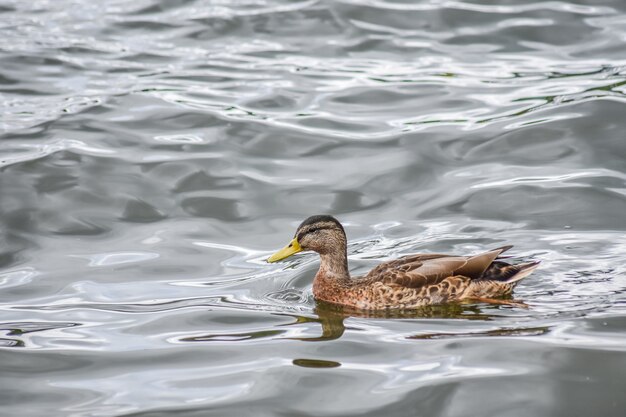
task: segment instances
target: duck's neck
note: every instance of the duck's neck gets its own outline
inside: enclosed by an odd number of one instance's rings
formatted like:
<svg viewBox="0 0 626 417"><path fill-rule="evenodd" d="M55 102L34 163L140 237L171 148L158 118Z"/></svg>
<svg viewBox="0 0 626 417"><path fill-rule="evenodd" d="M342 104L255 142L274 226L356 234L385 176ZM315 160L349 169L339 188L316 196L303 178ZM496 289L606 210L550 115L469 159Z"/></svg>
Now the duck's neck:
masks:
<svg viewBox="0 0 626 417"><path fill-rule="evenodd" d="M321 258L321 264L313 282L313 293L316 299L331 302L338 302L345 291L352 284L348 269L346 253L337 252L333 254L320 254Z"/></svg>
<svg viewBox="0 0 626 417"><path fill-rule="evenodd" d="M340 282L343 281L349 281L350 277L348 267L347 254L345 250L343 252L329 253L320 255L321 261L319 270L317 275L321 275Z"/></svg>

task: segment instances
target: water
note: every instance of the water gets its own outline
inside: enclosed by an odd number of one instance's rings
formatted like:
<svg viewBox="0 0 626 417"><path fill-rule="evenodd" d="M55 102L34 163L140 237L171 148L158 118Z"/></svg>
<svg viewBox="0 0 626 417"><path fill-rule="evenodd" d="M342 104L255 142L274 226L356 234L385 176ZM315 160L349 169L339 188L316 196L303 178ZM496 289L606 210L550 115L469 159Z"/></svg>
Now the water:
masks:
<svg viewBox="0 0 626 417"><path fill-rule="evenodd" d="M136 1L0 1L0 404L3 415L38 416L494 416L623 416L626 412L626 5L622 0L460 2L452 1ZM347 227L352 272L364 272L381 260L423 250L470 254L510 242L518 259L540 259L543 265L517 288L515 297L528 306L473 304L434 307L408 315L358 315L314 303L310 290L318 259L305 254L283 264L267 265L263 259L288 241L300 220L317 213L334 213Z"/></svg>

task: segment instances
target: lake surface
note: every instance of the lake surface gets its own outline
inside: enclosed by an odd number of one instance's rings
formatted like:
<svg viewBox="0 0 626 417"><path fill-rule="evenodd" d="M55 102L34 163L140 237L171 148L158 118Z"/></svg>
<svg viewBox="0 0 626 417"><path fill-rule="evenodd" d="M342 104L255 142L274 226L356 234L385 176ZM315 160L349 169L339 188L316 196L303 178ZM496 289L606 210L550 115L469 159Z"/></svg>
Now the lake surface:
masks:
<svg viewBox="0 0 626 417"><path fill-rule="evenodd" d="M0 0L0 407L2 415L94 417L299 416L603 416L626 416L626 3L622 0L535 1L274 1L83 1ZM542 260L541 267L519 285L514 295L523 305L464 304L435 307L403 315L350 314L315 302L310 288L319 260L306 253L281 264L265 264L266 257L289 241L301 220L318 213L334 213L346 226L352 272L363 273L380 261L415 252L473 253L510 243L515 260Z"/></svg>

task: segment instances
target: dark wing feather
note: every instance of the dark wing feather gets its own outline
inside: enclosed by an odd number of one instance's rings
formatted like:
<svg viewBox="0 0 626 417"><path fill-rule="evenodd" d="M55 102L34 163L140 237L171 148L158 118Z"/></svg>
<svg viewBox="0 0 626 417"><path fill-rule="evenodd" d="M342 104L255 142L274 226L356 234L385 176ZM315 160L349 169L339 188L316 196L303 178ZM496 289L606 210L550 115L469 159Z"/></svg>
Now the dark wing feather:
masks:
<svg viewBox="0 0 626 417"><path fill-rule="evenodd" d="M505 262L501 261L494 261L490 266L484 273L481 279L487 280L500 281L505 281L509 278L515 275L519 270L518 268Z"/></svg>
<svg viewBox="0 0 626 417"><path fill-rule="evenodd" d="M502 261L494 261L484 273L480 280L507 282L515 279L521 272L533 269L538 265L538 262L529 262L512 265Z"/></svg>

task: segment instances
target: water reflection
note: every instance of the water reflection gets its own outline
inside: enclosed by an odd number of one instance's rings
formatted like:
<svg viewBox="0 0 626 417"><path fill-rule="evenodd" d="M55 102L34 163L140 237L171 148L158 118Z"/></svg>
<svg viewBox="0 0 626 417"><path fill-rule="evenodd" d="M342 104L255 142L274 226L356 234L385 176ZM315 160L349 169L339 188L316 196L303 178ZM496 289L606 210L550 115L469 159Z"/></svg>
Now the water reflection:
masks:
<svg viewBox="0 0 626 417"><path fill-rule="evenodd" d="M450 339L468 337L505 337L520 336L524 337L529 336L540 336L548 333L550 330L550 326L544 326L538 327L525 328L525 327L510 329L504 328L480 332L454 333L443 333L421 334L407 337L407 339L419 340L438 339Z"/></svg>
<svg viewBox="0 0 626 417"><path fill-rule="evenodd" d="M263 331L234 334L210 334L194 336L184 337L177 340L181 342L205 342L216 341L229 342L246 341L267 338L274 338L286 332L279 330L265 330Z"/></svg>
<svg viewBox="0 0 626 417"><path fill-rule="evenodd" d="M48 335L43 335L44 338L52 338L55 334L54 330L61 330L55 335L59 336L66 329L81 326L83 323L67 322L45 322L26 321L22 322L6 322L0 323L0 334L4 334L11 337L4 338L0 338L0 346L10 348L18 347L22 349L26 347L32 349L41 347L39 344L33 341L33 333L53 331Z"/></svg>
<svg viewBox="0 0 626 417"><path fill-rule="evenodd" d="M233 332L228 331L210 332L198 330L167 338L168 343L207 342L240 343L252 343L266 340L295 340L307 342L325 342L339 339L349 331L361 331L359 327L346 325L346 320L357 318L395 320L418 320L431 319L488 322L502 316L502 305L465 303L428 306L414 310L368 311L317 301L311 313L306 315L289 313L287 308L280 312L269 306L259 309L275 317L288 317L294 320L287 323L278 323L274 327L259 329L256 320L249 323L245 320L236 319L233 311L223 308L227 305L231 308L235 307L247 312L253 307L245 303L224 302L214 304L218 309L214 315L220 316L227 322L234 324L249 331ZM477 335L494 336L523 335L532 336L540 330L521 327L467 333L466 336ZM462 333L441 333L406 337L406 339L460 337ZM115 311L143 313L148 312L166 312L170 309L153 309L149 310L116 306ZM318 331L308 325L317 324L321 326L321 335L313 336L309 335ZM89 306L89 308L96 308L110 311L113 307ZM505 304L504 308L518 308L518 305ZM180 304L173 308L179 310L186 307ZM194 306L201 307L202 303Z"/></svg>
<svg viewBox="0 0 626 417"><path fill-rule="evenodd" d="M361 310L332 304L321 301L317 301L313 312L316 317L291 315L296 321L283 326L294 326L309 323L317 323L321 325L322 335L314 337L296 337L291 339L311 342L335 340L341 338L349 327L345 326L344 321L352 317L361 318L388 319L455 319L488 321L493 319L491 315L482 311L480 304L458 304L454 303L442 305L428 306L412 310L396 310L374 311ZM493 336L499 335L494 331Z"/></svg>
<svg viewBox="0 0 626 417"><path fill-rule="evenodd" d="M294 359L293 362L294 365L303 367L308 368L334 368L342 366L339 362L333 361L324 360L316 359L308 359L301 358L297 359Z"/></svg>

